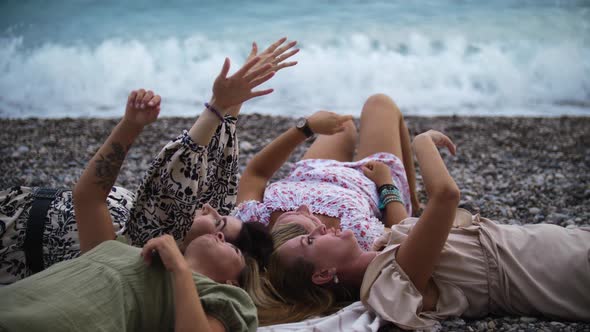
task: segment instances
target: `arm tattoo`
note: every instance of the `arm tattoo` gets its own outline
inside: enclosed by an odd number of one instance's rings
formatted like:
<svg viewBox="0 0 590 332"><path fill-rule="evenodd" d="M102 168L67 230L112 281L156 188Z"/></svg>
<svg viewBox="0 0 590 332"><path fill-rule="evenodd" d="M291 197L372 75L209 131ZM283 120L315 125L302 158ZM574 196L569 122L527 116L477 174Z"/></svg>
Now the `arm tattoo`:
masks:
<svg viewBox="0 0 590 332"><path fill-rule="evenodd" d="M99 153L99 160L96 160L95 175L97 179L96 184L100 186L104 190L109 190L114 184L126 155L129 148L129 146L125 148L119 143L111 143L112 152L107 155L106 157Z"/></svg>

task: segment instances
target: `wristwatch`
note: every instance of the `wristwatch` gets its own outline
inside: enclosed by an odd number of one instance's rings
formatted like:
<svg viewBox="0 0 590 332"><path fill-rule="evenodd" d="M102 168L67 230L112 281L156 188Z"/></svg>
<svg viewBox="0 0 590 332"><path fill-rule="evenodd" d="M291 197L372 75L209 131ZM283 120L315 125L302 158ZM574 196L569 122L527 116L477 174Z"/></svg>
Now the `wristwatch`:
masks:
<svg viewBox="0 0 590 332"><path fill-rule="evenodd" d="M306 118L301 118L297 120L296 124L296 128L302 132L308 138L312 137L314 134L310 127Z"/></svg>

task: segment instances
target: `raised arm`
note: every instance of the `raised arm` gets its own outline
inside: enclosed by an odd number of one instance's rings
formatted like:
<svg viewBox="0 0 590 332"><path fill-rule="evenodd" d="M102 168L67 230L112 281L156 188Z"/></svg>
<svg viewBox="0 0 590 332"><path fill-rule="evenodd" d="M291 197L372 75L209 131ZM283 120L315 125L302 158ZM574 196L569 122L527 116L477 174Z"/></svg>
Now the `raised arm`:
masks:
<svg viewBox="0 0 590 332"><path fill-rule="evenodd" d="M124 117L115 127L106 141L90 161L73 190L73 197L76 220L78 228L81 252L83 253L93 248L104 241L115 239L115 234L106 201L108 195L118 175L121 166L131 145L146 125L155 121L159 115L160 107L160 97L152 92L142 89L133 92L129 95Z"/></svg>
<svg viewBox="0 0 590 332"><path fill-rule="evenodd" d="M190 130L165 146L155 158L140 185L135 206L132 210L132 220L127 225L127 234L134 246L142 246L150 239L163 234L170 234L178 240L182 240L192 225L192 218L196 209L200 208L208 198L215 197L220 205L232 198L227 196L232 195L235 203L235 193L213 183L218 176L225 176L221 181L232 181L226 177L234 169L232 164L226 164L211 158L221 158L227 152L231 158L238 149L225 149L226 145L219 145L212 156L208 155L208 145L217 130L229 130L223 134L233 135L231 130L235 130L235 118L220 126L221 120L216 113L228 120L225 116L231 108L253 98L271 93L273 89L253 90L273 77L277 63L262 55L252 57L245 65L229 77L230 61L226 57L221 71L212 87L213 96L209 103L214 109L204 108ZM211 160L226 169L218 169L208 164ZM285 54L278 54L279 58ZM262 60L267 62L261 65Z"/></svg>
<svg viewBox="0 0 590 332"><path fill-rule="evenodd" d="M265 147L250 160L241 178L238 188L238 203L247 200L262 200L265 188L267 183L277 170L287 161L289 157L298 145L305 141L306 137L299 129L292 127L278 137ZM349 115L339 115L335 113L326 111L318 111L307 119L310 128L315 134L331 135L340 132L344 130L343 123L353 118Z"/></svg>
<svg viewBox="0 0 590 332"><path fill-rule="evenodd" d="M236 123L242 104L229 107L225 112L225 121L217 129L207 148L207 175L197 208L199 208L206 202L218 210L221 215L228 215L234 208L237 196L238 176L239 146ZM287 38L281 38L263 51L258 54L258 45L254 42L250 53L247 58L247 62L258 55L262 59L249 70L253 71L267 64L271 65L267 72L277 72L283 69L297 65L296 61L286 61L291 57L299 52L295 47L298 42L294 41L287 42ZM267 73L263 72L261 76Z"/></svg>
<svg viewBox="0 0 590 332"><path fill-rule="evenodd" d="M455 155L455 146L448 137L439 132L431 130L417 136L412 143L419 164L428 198L425 210L405 241L401 244L396 257L398 262L418 289L423 295L428 292L428 284L454 221L455 214L460 198L460 192L456 184L450 175L436 147L447 147L451 153Z"/></svg>
<svg viewBox="0 0 590 332"><path fill-rule="evenodd" d="M220 74L216 79L213 86L213 95L209 104L223 115L237 116L244 101L271 93L273 89L255 91L251 90L269 80L279 70L296 65L298 62L285 62L283 61L298 53L299 49L291 49L297 42L293 41L281 46L287 39L285 37L272 44L259 55L257 43L253 43L251 51L244 66L231 76L227 76L230 66L230 60L226 58ZM208 145L220 119L212 112L204 112L199 118L189 132L195 143L202 145Z"/></svg>

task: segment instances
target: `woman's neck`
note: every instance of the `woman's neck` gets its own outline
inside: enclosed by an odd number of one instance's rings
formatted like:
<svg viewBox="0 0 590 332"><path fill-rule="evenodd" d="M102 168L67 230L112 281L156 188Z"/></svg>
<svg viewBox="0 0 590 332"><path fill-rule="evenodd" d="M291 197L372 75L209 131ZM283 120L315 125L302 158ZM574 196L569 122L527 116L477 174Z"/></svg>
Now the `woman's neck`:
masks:
<svg viewBox="0 0 590 332"><path fill-rule="evenodd" d="M356 287L360 287L362 283L365 273L370 263L374 260L378 253L374 251L363 251L352 263L343 268L340 268L336 273L339 280L341 282L345 285Z"/></svg>

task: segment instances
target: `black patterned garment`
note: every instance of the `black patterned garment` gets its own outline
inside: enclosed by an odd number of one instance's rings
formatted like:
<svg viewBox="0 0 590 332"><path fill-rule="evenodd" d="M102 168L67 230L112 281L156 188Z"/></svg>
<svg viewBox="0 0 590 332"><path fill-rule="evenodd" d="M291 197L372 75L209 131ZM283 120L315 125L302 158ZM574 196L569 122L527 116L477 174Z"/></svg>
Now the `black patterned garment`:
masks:
<svg viewBox="0 0 590 332"><path fill-rule="evenodd" d="M175 140L166 145L154 160L141 183L139 188L135 205L131 212L133 221L126 225L125 233L133 246L142 246L150 239L165 234L170 234L178 241L182 240L192 225L192 219L194 212L207 202L221 214L226 216L234 207L237 194L238 177L237 173L239 148L235 131L236 118L225 116L225 124L219 127L208 147L196 145L186 132Z"/></svg>
<svg viewBox="0 0 590 332"><path fill-rule="evenodd" d="M124 235L132 245L141 246L151 238L164 234L170 234L180 241L191 227L193 213L204 204L209 203L223 214L228 214L234 207L237 193L238 145L236 134L236 118L227 116L225 123L219 126L210 144L206 147L195 144L186 131L181 135L166 145L154 160L141 183L137 195L122 187L113 187L107 199L107 203L117 235ZM0 286L13 283L32 274L27 267L23 247L34 188L26 187L14 187L0 192ZM71 191L63 191L51 204L47 214L48 218L43 236L43 259L45 268L62 261L78 257L80 252Z"/></svg>

